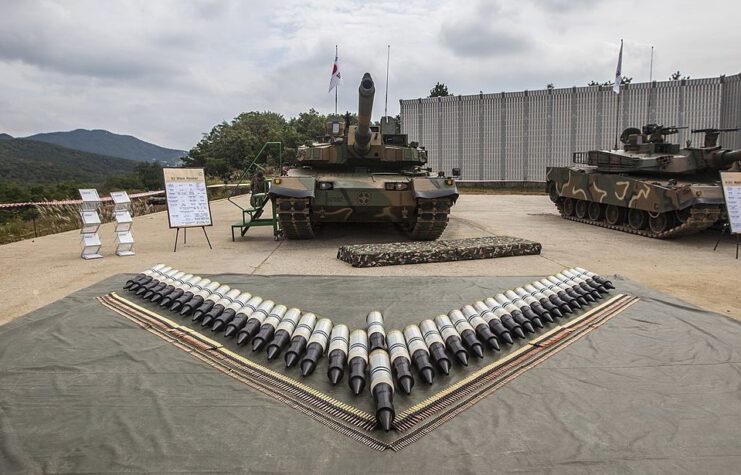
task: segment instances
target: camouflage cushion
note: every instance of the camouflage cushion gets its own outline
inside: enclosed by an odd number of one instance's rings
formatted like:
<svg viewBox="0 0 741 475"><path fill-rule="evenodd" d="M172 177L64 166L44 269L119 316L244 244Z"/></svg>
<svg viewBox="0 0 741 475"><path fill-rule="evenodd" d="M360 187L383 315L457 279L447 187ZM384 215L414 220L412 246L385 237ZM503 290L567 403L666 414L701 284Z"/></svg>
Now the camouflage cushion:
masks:
<svg viewBox="0 0 741 475"><path fill-rule="evenodd" d="M452 240L418 241L395 243L350 245L339 247L337 258L351 264L355 267L370 267L394 265L453 261L540 254L542 247L540 243L510 236L493 236Z"/></svg>

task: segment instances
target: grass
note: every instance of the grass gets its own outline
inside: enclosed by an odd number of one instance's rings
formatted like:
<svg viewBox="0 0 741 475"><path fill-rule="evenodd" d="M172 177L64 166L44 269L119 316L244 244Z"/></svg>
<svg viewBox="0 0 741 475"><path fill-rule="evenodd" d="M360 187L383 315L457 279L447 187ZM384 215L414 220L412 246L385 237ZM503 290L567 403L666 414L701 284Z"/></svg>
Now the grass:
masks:
<svg viewBox="0 0 741 475"><path fill-rule="evenodd" d="M57 233L80 229L81 223L78 205L54 205L52 206L35 206L38 215L35 219L25 221L18 218L0 224L0 245ZM166 210L166 204L149 204L147 198L132 200L132 216L140 216ZM113 221L113 203L104 203L99 211L102 223ZM223 188L211 188L209 192L209 201L225 198L229 191Z"/></svg>

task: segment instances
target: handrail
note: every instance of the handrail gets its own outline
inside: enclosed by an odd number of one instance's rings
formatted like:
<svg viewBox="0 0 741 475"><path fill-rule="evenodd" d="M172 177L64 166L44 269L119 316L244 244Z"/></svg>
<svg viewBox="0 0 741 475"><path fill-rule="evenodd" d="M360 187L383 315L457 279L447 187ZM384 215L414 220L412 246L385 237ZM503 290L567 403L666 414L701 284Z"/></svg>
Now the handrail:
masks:
<svg viewBox="0 0 741 475"><path fill-rule="evenodd" d="M245 177L249 174L253 167L257 168L263 171L267 170L257 163L258 160L269 145L278 145L278 160L279 158L278 168L282 169L282 142L278 141L267 141L262 147L248 167L241 174L236 185L231 191L227 198L229 202L240 208L243 212L245 209L232 199L237 193Z"/></svg>

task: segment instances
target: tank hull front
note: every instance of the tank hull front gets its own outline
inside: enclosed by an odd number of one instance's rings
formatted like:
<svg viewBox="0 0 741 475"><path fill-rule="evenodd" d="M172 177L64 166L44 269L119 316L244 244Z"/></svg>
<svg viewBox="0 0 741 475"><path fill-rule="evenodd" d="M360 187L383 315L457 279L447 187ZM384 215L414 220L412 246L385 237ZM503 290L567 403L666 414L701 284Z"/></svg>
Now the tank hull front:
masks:
<svg viewBox="0 0 741 475"><path fill-rule="evenodd" d="M298 211L312 226L323 223L396 223L411 231L419 222L427 222L427 227L436 229L422 233L418 232L419 239L435 239L431 235L441 231L441 222L447 223L449 210L459 196L453 179L441 177L413 176L391 173L325 173L302 170L294 176L283 177L271 187L269 194L278 207L279 218L284 211L285 223L294 222ZM302 235L310 234L303 230Z"/></svg>

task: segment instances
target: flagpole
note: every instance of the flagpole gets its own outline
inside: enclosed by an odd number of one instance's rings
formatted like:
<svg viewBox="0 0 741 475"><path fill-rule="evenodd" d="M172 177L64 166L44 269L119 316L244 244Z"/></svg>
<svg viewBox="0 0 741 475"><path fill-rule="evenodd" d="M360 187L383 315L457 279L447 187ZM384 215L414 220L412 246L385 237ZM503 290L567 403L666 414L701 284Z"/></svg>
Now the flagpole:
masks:
<svg viewBox="0 0 741 475"><path fill-rule="evenodd" d="M335 115L339 114L338 113L338 90L339 84L337 84L335 88ZM336 61L338 61L338 45L336 45Z"/></svg>
<svg viewBox="0 0 741 475"><path fill-rule="evenodd" d="M388 98L388 92L389 74L390 52L390 45L387 45L387 59L386 80L385 102L384 118L388 116L387 110Z"/></svg>
<svg viewBox="0 0 741 475"><path fill-rule="evenodd" d="M646 124L650 123L650 118L652 103L653 94L654 90L652 86L652 87L649 91L648 101L647 114ZM651 46L650 65L650 76L649 83L653 83L652 82L653 60L654 46Z"/></svg>
<svg viewBox="0 0 741 475"><path fill-rule="evenodd" d="M618 92L617 103L615 119L616 129L615 141L614 150L618 150L618 138L620 133L619 126L619 114L620 106L621 92Z"/></svg>
<svg viewBox="0 0 741 475"><path fill-rule="evenodd" d="M618 150L618 138L620 133L619 126L619 117L621 93L622 71L622 59L623 45L623 41L621 38L621 44L620 49L617 69L615 79L615 86L617 89L617 95L618 93L615 118L616 132L615 137L614 150Z"/></svg>

